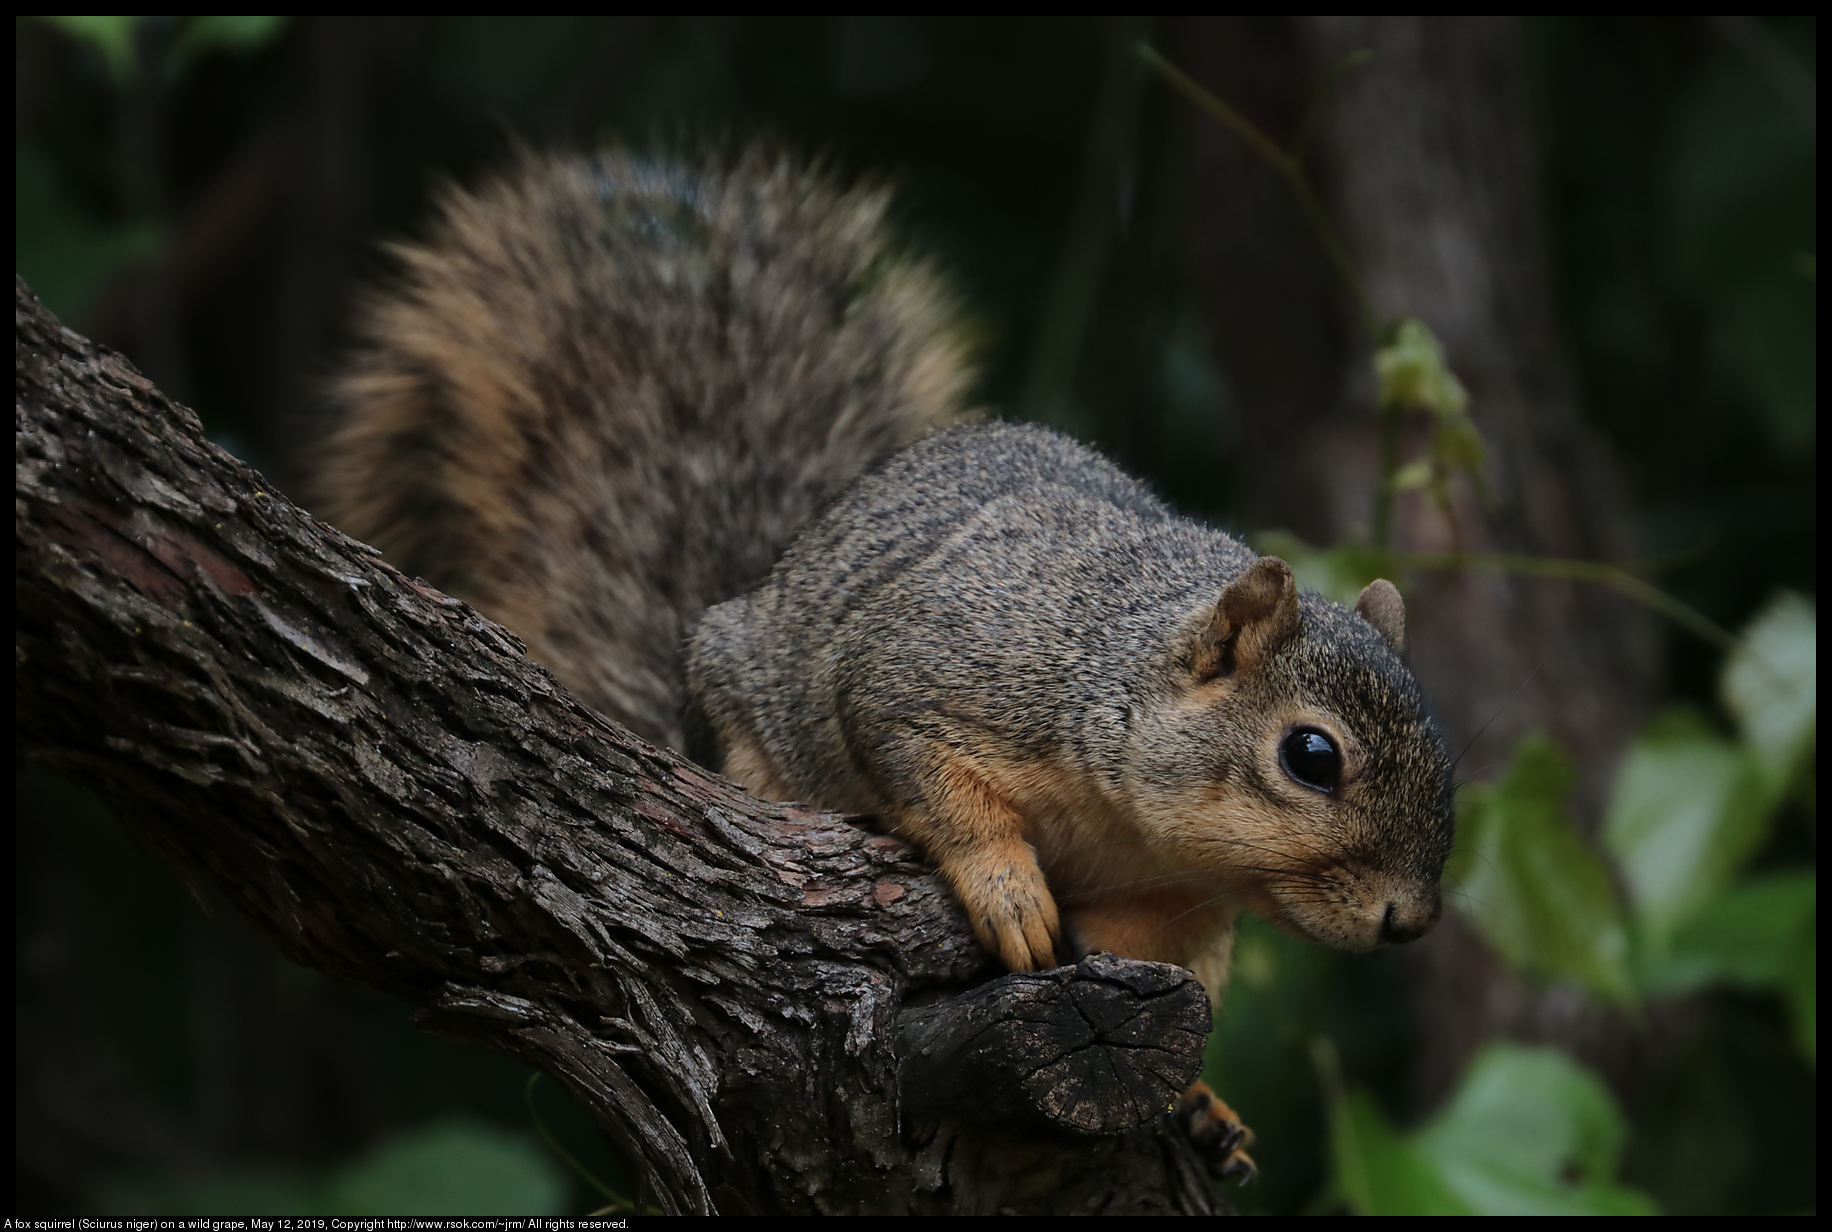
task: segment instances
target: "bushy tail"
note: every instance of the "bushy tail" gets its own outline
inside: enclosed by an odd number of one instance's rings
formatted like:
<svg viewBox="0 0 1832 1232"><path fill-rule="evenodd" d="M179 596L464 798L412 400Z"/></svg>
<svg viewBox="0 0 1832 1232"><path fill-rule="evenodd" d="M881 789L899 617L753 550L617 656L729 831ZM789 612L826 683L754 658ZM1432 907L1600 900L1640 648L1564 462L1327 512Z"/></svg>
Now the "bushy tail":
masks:
<svg viewBox="0 0 1832 1232"><path fill-rule="evenodd" d="M336 387L343 413L320 462L318 492L325 517L521 635L531 654L583 699L652 740L680 747L684 641L703 610L756 584L817 504L882 456L935 426L961 418L969 378L951 299L934 272L897 254L885 226L886 192L837 189L817 173L755 150L732 163L662 164L615 153L576 159L525 158L516 173L477 192L449 191L428 243L399 248L406 275L366 307L362 349Z"/></svg>

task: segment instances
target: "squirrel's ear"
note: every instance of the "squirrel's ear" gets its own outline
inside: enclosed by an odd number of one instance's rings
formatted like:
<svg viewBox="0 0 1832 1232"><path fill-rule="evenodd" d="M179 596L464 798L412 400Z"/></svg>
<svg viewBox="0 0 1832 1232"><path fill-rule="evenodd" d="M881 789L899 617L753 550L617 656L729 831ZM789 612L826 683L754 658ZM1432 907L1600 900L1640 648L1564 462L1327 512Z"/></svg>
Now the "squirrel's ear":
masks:
<svg viewBox="0 0 1832 1232"><path fill-rule="evenodd" d="M1295 580L1287 563L1276 557L1261 557L1225 589L1193 654L1193 669L1200 680L1221 678L1253 665L1276 651L1299 632L1300 620Z"/></svg>
<svg viewBox="0 0 1832 1232"><path fill-rule="evenodd" d="M1355 612L1376 629L1396 654L1403 654L1405 649L1404 608L1402 597L1395 586L1385 579L1376 579L1363 589L1354 608Z"/></svg>

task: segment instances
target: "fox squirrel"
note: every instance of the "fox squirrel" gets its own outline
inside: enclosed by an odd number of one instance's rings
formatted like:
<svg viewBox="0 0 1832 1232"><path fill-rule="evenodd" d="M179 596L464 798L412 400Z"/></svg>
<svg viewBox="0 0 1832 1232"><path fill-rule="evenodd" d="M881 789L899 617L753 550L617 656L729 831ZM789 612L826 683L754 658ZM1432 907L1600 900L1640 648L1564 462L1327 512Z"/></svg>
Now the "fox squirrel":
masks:
<svg viewBox="0 0 1832 1232"><path fill-rule="evenodd" d="M475 193L449 191L429 243L399 249L406 276L366 308L363 349L337 388L344 412L319 469L327 517L507 626L578 696L652 740L682 749L762 796L880 815L935 859L985 946L1013 970L1043 969L1095 949L1192 967L1214 994L1224 985L1235 914L1244 907L1292 932L1353 951L1413 939L1433 925L1452 831L1450 761L1403 659L1403 604L1391 583L1374 581L1352 611L1296 590L1289 566L1173 512L1090 450L1042 427L966 422L969 369L943 281L889 241L884 191L835 188L819 173L756 150L726 164L650 162L622 154L540 160Z"/></svg>

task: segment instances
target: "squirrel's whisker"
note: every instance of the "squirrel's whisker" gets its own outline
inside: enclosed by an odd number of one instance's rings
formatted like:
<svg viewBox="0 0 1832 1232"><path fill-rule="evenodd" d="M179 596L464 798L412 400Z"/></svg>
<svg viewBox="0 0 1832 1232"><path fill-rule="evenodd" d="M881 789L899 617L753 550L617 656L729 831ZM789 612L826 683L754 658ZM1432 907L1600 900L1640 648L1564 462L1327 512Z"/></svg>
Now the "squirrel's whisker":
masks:
<svg viewBox="0 0 1832 1232"><path fill-rule="evenodd" d="M1451 762L1453 770L1458 766L1463 758L1486 731L1490 725L1504 713L1516 701L1527 686L1538 673L1543 665L1543 659L1536 663L1534 668L1530 671L1509 697L1483 725L1476 732Z"/></svg>

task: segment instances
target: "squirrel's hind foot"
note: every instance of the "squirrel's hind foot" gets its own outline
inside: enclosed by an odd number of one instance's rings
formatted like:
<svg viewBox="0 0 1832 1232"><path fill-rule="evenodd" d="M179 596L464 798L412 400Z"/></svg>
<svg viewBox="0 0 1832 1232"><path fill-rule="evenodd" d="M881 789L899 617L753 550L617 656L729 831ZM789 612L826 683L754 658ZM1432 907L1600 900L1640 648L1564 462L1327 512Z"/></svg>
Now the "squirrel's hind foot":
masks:
<svg viewBox="0 0 1832 1232"><path fill-rule="evenodd" d="M1198 1082L1179 1099L1175 1112L1178 1123L1215 1176L1223 1180L1245 1183L1257 1176L1257 1166L1244 1148L1254 1140L1253 1132L1241 1122L1237 1114L1204 1083Z"/></svg>

